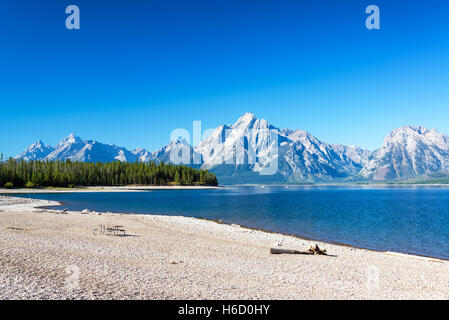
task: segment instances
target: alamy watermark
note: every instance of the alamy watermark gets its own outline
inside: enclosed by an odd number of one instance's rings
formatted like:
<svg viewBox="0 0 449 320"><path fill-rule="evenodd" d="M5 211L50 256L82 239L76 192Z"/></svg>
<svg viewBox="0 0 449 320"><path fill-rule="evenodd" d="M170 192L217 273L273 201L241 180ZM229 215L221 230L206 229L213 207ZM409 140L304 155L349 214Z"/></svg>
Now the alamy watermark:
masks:
<svg viewBox="0 0 449 320"><path fill-rule="evenodd" d="M70 15L67 17L65 22L66 28L70 30L75 29L79 30L80 28L80 10L78 6L74 5L69 5L68 7L67 5L65 12Z"/></svg>
<svg viewBox="0 0 449 320"><path fill-rule="evenodd" d="M365 19L365 25L368 30L380 30L380 8L376 5L370 5L365 8L365 13L370 15ZM70 15L66 19L65 24L67 29L71 30L75 29L76 30L80 30L80 10L78 6L73 4L66 7L65 13Z"/></svg>
<svg viewBox="0 0 449 320"><path fill-rule="evenodd" d="M380 28L380 10L378 6L374 5L370 5L366 8L365 13L370 15L366 18L365 25L368 30L379 30Z"/></svg>

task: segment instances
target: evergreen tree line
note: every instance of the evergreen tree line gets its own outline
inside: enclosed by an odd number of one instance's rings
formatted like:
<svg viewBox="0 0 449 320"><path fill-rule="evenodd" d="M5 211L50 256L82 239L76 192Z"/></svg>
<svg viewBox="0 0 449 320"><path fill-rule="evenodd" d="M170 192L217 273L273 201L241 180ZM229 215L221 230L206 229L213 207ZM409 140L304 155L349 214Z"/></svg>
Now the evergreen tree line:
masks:
<svg viewBox="0 0 449 320"><path fill-rule="evenodd" d="M157 164L153 162L147 163L130 163L117 161L105 163L73 162L69 160L63 161L29 161L9 159L10 160L0 162L0 186L7 186L11 187L11 183L15 187L63 187L86 186L113 186L136 185L201 185L214 186L218 184L215 175L206 170L202 170L196 169L182 165L177 165L161 163Z"/></svg>

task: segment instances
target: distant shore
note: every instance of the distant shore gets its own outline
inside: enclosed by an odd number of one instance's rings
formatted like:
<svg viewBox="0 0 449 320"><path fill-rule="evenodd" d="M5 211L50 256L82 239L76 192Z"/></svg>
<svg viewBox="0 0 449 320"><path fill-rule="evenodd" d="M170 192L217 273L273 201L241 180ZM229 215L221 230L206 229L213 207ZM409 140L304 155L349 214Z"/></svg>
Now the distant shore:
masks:
<svg viewBox="0 0 449 320"><path fill-rule="evenodd" d="M419 186L445 186L449 187L449 184L435 183L429 184L431 183L399 183L395 184L391 183L382 183L377 184L373 183L329 183L305 184L270 184L242 184L224 185L220 185L220 187L256 186L271 187L329 187L335 186L338 187L389 187L389 186L393 187L397 186L398 187L402 186L406 187Z"/></svg>
<svg viewBox="0 0 449 320"><path fill-rule="evenodd" d="M265 232L193 218L168 216L118 214L99 212L71 212L40 208L44 206L56 206L58 202L0 196L0 249L2 253L0 257L0 299L448 299L447 273L449 269L449 261L392 253L378 252L301 239L295 237ZM327 250L329 256L290 255L271 255L268 250L272 247L300 250L306 250L313 242ZM121 225L126 231L126 237L101 235L94 232L100 225ZM74 273L79 278L74 285L70 280Z"/></svg>
<svg viewBox="0 0 449 320"><path fill-rule="evenodd" d="M90 192L134 192L154 190L191 190L214 189L219 189L222 187L214 186L100 186L96 187L86 187L64 188L16 188L14 189L0 188L0 194L16 194L39 193L67 193Z"/></svg>
<svg viewBox="0 0 449 320"><path fill-rule="evenodd" d="M426 186L447 187L449 188L449 184L344 184L335 183L333 184L240 184L230 185L208 186L107 186L64 188L16 188L10 189L4 188L0 188L0 194L21 194L44 193L71 193L94 192L135 192L157 190L196 190L219 189L234 187L254 186L265 187L334 187L356 187L365 188L388 187L422 187Z"/></svg>

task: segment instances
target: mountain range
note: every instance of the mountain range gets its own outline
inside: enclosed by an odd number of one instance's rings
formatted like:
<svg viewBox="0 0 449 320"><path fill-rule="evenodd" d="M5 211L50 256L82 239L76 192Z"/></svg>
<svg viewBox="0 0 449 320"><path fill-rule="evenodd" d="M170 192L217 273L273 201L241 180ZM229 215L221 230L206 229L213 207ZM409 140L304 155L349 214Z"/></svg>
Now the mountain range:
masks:
<svg viewBox="0 0 449 320"><path fill-rule="evenodd" d="M158 150L152 152L142 148L132 150L91 140L84 140L72 134L62 140L54 147L46 145L40 140L26 148L16 159L33 160L66 160L96 162L118 161L163 162L181 163L212 170L221 184L248 183L290 183L395 181L444 177L449 176L449 137L432 129L421 127L406 126L393 130L385 139L381 147L373 152L359 147L325 143L304 130L280 129L273 126L266 120L257 118L251 113L246 113L231 125L222 125L216 128L209 137L193 147L184 139L175 140Z"/></svg>

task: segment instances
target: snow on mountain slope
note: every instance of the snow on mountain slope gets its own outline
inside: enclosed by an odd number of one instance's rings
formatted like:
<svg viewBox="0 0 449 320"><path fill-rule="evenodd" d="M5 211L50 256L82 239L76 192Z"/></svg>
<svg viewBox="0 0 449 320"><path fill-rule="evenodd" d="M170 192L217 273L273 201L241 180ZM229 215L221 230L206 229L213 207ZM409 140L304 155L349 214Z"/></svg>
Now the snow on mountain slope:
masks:
<svg viewBox="0 0 449 320"><path fill-rule="evenodd" d="M277 146L273 133L279 133L278 129L274 128L264 119L258 120L252 113L247 113L238 119L236 123L231 126L222 125L215 130L209 138L201 142L194 150L202 155L206 166L211 167L221 164L250 165L254 167L260 158L266 158L270 156L270 152L274 154ZM286 140L283 136L281 142Z"/></svg>
<svg viewBox="0 0 449 320"><path fill-rule="evenodd" d="M145 149L141 148L138 148L133 150L130 152L136 156L138 161L141 162L146 163L152 160L153 156L153 153Z"/></svg>
<svg viewBox="0 0 449 320"><path fill-rule="evenodd" d="M133 162L137 160L138 156L124 148L106 144L91 140L83 140L72 133L70 135L59 142L52 152L41 159L50 160L66 160L92 162L105 162L117 160L122 161L128 161Z"/></svg>
<svg viewBox="0 0 449 320"><path fill-rule="evenodd" d="M347 162L348 166L353 164L359 168L364 166L367 162L372 153L371 151L355 146L347 146L339 144L331 144L330 147L338 154L340 158L345 159L343 160Z"/></svg>
<svg viewBox="0 0 449 320"><path fill-rule="evenodd" d="M16 155L15 159L22 159L28 161L33 160L42 159L49 155L54 149L53 147L45 145L42 140L38 140L38 141L31 145L21 153L17 156Z"/></svg>
<svg viewBox="0 0 449 320"><path fill-rule="evenodd" d="M224 165L238 167L238 175L242 174L242 165L249 171L265 173L275 162L276 174L283 176L281 180L295 182L310 182L324 180L331 180L335 178L344 178L359 171L363 165L361 162L365 155L361 150L356 149L352 150L348 147L341 146L337 148L320 141L310 134L301 130L279 129L271 125L264 119L258 119L251 113L246 113L234 124L229 126L223 125L217 128L210 137L194 149L203 155L204 166L213 170Z"/></svg>
<svg viewBox="0 0 449 320"><path fill-rule="evenodd" d="M149 158L149 161L153 161L157 163L163 162L166 163L182 164L189 165L201 165L202 161L201 154L195 152L188 142L183 139L179 139L171 142L167 145L153 152Z"/></svg>
<svg viewBox="0 0 449 320"><path fill-rule="evenodd" d="M386 137L381 148L374 152L370 159L362 169L359 175L361 177L378 181L404 179L422 177L433 177L441 175L445 175L449 173L449 137L436 131L435 129L429 129L422 127L404 126L393 131Z"/></svg>

